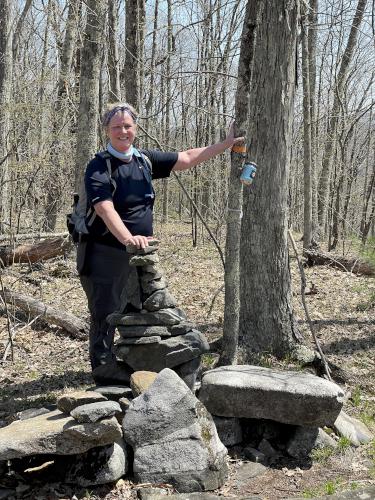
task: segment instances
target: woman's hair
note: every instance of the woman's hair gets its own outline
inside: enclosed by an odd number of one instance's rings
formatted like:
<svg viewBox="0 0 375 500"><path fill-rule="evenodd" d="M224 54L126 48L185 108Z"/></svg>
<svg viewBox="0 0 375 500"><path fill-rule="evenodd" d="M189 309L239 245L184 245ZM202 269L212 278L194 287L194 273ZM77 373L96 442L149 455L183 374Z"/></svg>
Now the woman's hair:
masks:
<svg viewBox="0 0 375 500"><path fill-rule="evenodd" d="M116 102L114 103L108 104L107 108L103 115L102 120L102 126L107 127L111 119L119 112L125 112L129 114L132 118L135 124L136 122L137 124L138 114L132 105L125 103Z"/></svg>

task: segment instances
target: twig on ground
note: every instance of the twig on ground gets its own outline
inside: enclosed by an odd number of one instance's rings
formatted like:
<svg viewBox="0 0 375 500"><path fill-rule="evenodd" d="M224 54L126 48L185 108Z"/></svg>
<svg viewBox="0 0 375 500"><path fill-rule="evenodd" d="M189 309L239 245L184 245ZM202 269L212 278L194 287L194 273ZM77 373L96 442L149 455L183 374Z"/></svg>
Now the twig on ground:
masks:
<svg viewBox="0 0 375 500"><path fill-rule="evenodd" d="M306 278L302 263L299 257L295 241L290 230L288 230L288 234L296 257L301 277L301 297L303 306L308 324L316 346L321 358L327 378L332 381L329 367L326 359L316 335L314 326L311 320L310 316L306 302L305 294L306 286Z"/></svg>
<svg viewBox="0 0 375 500"><path fill-rule="evenodd" d="M222 284L218 290L214 293L210 306L209 310L206 317L208 320L211 314L216 300L221 291L224 289L225 284Z"/></svg>

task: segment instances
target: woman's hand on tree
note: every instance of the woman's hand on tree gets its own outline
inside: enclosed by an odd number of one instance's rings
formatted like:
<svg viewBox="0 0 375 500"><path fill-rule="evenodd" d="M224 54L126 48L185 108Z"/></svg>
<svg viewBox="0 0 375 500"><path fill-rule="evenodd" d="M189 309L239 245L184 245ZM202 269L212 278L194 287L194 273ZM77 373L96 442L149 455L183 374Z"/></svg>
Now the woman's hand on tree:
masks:
<svg viewBox="0 0 375 500"><path fill-rule="evenodd" d="M229 127L227 135L224 141L226 148L231 148L235 145L239 144L243 144L245 141L245 137L241 136L239 137L235 137L234 132L234 126L235 122L233 120Z"/></svg>

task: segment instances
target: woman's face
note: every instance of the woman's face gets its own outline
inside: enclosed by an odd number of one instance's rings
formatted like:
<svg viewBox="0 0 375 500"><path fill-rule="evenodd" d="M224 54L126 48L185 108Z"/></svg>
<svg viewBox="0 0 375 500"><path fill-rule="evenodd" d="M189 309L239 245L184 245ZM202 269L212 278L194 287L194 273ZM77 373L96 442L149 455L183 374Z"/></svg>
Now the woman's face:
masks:
<svg viewBox="0 0 375 500"><path fill-rule="evenodd" d="M106 129L110 142L115 149L120 152L126 152L130 147L133 143L136 136L136 125L133 120L133 119L127 112L119 111L111 119Z"/></svg>

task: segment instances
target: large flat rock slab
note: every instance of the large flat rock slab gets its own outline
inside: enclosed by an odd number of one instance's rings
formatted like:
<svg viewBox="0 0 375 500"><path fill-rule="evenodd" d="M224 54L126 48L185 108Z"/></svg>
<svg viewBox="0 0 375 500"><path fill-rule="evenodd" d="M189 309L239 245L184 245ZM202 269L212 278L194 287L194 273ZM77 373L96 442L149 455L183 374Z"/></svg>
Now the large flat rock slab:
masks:
<svg viewBox="0 0 375 500"><path fill-rule="evenodd" d="M111 444L122 436L122 430L115 417L104 419L98 422L80 424L73 418L57 410L22 421L15 421L8 426L0 429L0 460L5 460L40 454L50 454L67 455L84 453L91 448Z"/></svg>
<svg viewBox="0 0 375 500"><path fill-rule="evenodd" d="M338 385L324 379L306 373L274 370L257 366L243 365L233 365L214 369L204 374L199 397L210 413L217 416L263 419L268 419L288 424L320 427L333 424L340 412L343 404L344 393Z"/></svg>

